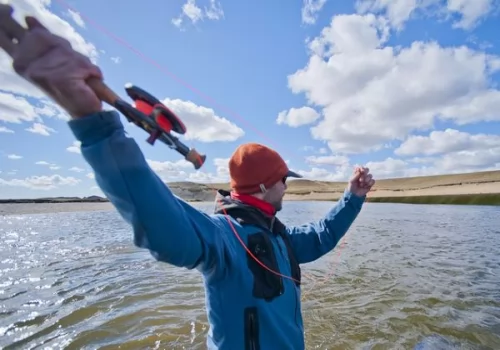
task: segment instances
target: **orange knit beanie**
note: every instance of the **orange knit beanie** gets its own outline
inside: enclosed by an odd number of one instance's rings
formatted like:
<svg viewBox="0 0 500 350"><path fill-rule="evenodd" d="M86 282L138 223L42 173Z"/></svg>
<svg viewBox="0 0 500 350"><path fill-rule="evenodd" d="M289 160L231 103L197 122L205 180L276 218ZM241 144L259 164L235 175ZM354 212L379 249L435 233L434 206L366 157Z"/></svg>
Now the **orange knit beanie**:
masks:
<svg viewBox="0 0 500 350"><path fill-rule="evenodd" d="M231 180L230 184L233 191L242 194L250 194L266 190L285 177L302 177L296 173L289 170L285 162L277 152L263 145L255 143L249 143L239 146L234 152L229 161L229 171Z"/></svg>

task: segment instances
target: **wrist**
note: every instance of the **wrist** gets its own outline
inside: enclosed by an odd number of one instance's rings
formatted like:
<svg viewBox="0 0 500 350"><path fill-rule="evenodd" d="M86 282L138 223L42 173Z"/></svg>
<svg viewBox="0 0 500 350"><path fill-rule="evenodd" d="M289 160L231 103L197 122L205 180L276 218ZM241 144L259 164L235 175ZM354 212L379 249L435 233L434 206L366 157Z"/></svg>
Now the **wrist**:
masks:
<svg viewBox="0 0 500 350"><path fill-rule="evenodd" d="M119 113L114 110L109 111L100 110L102 111L92 113L76 118L71 119L68 124L76 139L82 142L82 144L92 144L100 141L110 136L117 131L124 130L123 124L121 122Z"/></svg>

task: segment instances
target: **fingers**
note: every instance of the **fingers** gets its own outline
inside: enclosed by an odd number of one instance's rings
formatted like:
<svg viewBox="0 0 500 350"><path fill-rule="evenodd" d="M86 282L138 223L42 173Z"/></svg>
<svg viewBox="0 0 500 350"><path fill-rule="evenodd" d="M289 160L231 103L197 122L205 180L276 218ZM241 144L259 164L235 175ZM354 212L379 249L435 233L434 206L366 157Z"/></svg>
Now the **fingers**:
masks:
<svg viewBox="0 0 500 350"><path fill-rule="evenodd" d="M351 179L352 182L356 182L359 187L369 189L367 188L371 188L375 183L375 179L374 181L372 174L369 173L369 168L360 166L356 166L354 170L354 173L352 178Z"/></svg>
<svg viewBox="0 0 500 350"><path fill-rule="evenodd" d="M14 55L16 48L16 44L20 42L23 38L25 34L26 29L22 27L19 23L15 21L12 17L13 10L11 6L3 4L0 4L0 47L8 53L11 57Z"/></svg>
<svg viewBox="0 0 500 350"><path fill-rule="evenodd" d="M34 17L30 16L27 16L25 20L28 27L31 30L36 28L46 30L48 31L45 26Z"/></svg>
<svg viewBox="0 0 500 350"><path fill-rule="evenodd" d="M0 46L9 56L13 57L15 53L16 48L16 44L14 43L10 37L8 37L4 31L0 30Z"/></svg>
<svg viewBox="0 0 500 350"><path fill-rule="evenodd" d="M0 27L6 32L6 34L16 41L17 43L21 42L26 33L26 29L23 27L16 21L10 16L8 17L2 17L1 19L1 23Z"/></svg>

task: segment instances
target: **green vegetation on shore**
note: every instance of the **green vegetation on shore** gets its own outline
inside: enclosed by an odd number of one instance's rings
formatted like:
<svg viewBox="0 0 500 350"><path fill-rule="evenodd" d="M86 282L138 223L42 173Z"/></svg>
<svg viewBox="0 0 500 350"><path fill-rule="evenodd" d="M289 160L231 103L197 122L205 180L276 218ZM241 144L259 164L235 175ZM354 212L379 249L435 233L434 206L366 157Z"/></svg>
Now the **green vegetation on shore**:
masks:
<svg viewBox="0 0 500 350"><path fill-rule="evenodd" d="M371 197L367 198L367 202L378 203L392 203L415 204L434 204L457 205L483 205L500 206L500 193L489 193L485 194L465 194L443 195L434 195L387 197Z"/></svg>
<svg viewBox="0 0 500 350"><path fill-rule="evenodd" d="M477 205L500 205L500 171L488 171L472 173L385 179L377 180L376 184L368 196L368 201L378 203L446 204ZM343 182L314 181L305 179L289 181L285 200L298 201L336 201L342 194L347 184ZM229 183L208 184L188 182L172 182L167 184L174 194L189 202L209 202L214 200L216 189L222 189L229 190ZM85 203L108 202L106 198L95 196L83 197L85 198L73 197L39 198L31 199L0 199L0 203Z"/></svg>

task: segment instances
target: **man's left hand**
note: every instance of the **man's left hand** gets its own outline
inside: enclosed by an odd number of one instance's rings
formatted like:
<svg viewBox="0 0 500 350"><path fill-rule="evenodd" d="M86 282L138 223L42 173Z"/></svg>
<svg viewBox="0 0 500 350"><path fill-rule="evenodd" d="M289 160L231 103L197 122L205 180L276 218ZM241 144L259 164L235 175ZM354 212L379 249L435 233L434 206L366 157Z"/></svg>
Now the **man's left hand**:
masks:
<svg viewBox="0 0 500 350"><path fill-rule="evenodd" d="M352 193L356 195L361 197L366 195L371 189L375 183L375 181L372 177L372 174L369 173L369 169L364 167L355 167L353 175L350 179L348 185L348 190Z"/></svg>

